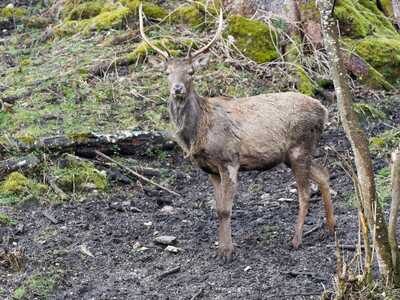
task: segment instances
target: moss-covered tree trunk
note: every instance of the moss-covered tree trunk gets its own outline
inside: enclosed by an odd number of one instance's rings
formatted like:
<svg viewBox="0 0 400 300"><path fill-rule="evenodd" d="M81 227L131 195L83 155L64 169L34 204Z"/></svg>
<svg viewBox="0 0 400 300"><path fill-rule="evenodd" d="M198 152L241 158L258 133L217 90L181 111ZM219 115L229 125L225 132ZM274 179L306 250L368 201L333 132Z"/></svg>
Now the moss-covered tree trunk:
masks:
<svg viewBox="0 0 400 300"><path fill-rule="evenodd" d="M333 15L334 9L334 1L330 0L318 0L318 5L321 17L321 22L324 38L324 45L327 51L330 62L331 75L334 82L338 106L343 126L352 148L354 154L361 199L361 203L364 209L370 229L374 231L372 236L377 252L378 260L381 274L388 282L396 285L400 285L400 278L394 278L390 245L389 245L387 228L382 210L377 200L372 162L368 146L368 141L360 124L357 116L352 107L353 104L351 92L346 77L346 69L345 69L338 39L337 24Z"/></svg>

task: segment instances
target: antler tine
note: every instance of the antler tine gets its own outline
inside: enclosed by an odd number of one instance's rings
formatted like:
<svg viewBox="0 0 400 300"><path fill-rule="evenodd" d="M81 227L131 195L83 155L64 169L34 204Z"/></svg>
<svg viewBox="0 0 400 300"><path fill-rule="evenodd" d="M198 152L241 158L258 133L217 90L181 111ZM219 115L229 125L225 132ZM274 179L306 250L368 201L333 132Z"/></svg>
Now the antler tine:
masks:
<svg viewBox="0 0 400 300"><path fill-rule="evenodd" d="M221 34L223 27L223 12L222 8L220 8L219 23L218 28L215 35L211 41L208 44L197 51L192 55L194 59L196 57L207 50L208 49L215 43Z"/></svg>
<svg viewBox="0 0 400 300"><path fill-rule="evenodd" d="M162 50L157 47L149 40L145 34L143 24L143 6L141 2L139 9L139 14L140 32L143 39L149 46L166 59L170 58L168 52Z"/></svg>

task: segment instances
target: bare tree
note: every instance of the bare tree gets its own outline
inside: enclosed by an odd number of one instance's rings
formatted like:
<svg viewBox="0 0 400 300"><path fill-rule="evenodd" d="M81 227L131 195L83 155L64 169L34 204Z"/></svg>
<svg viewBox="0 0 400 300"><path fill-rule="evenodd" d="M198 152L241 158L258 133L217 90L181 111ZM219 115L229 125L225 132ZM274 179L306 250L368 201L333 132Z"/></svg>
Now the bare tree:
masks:
<svg viewBox="0 0 400 300"><path fill-rule="evenodd" d="M343 126L352 148L354 154L357 173L357 178L359 185L359 194L361 199L360 203L365 213L368 224L368 228L372 231L372 239L377 252L378 261L381 273L388 283L396 285L400 285L400 278L394 278L395 274L392 261L391 249L389 243L387 227L382 209L377 200L372 161L368 146L368 141L364 132L360 124L357 116L352 107L352 96L347 79L338 37L337 23L333 14L335 5L335 1L331 0L319 0L317 1L321 16L321 22L324 38L324 43L330 62L330 69L332 78L334 82L337 98L337 102Z"/></svg>

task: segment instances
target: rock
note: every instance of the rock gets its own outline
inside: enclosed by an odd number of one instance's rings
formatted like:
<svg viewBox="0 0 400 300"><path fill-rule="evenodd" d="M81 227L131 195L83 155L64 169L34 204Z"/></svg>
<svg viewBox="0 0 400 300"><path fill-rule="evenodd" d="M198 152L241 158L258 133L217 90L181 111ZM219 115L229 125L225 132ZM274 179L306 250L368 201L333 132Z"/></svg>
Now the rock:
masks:
<svg viewBox="0 0 400 300"><path fill-rule="evenodd" d="M166 245L170 245L176 243L177 239L175 236L159 236L154 239L154 242L159 244Z"/></svg>
<svg viewBox="0 0 400 300"><path fill-rule="evenodd" d="M164 250L171 253L176 253L174 254L181 252L182 250L183 249L179 248L169 245L170 246L167 246Z"/></svg>
<svg viewBox="0 0 400 300"><path fill-rule="evenodd" d="M271 199L271 195L268 193L264 193L266 194L261 195L261 200L270 200Z"/></svg>
<svg viewBox="0 0 400 300"><path fill-rule="evenodd" d="M170 214L174 214L175 212L175 211L174 207L170 206L171 205L167 205L163 207L160 211L163 213Z"/></svg>
<svg viewBox="0 0 400 300"><path fill-rule="evenodd" d="M244 272L246 272L252 269L251 266L247 266L244 268Z"/></svg>

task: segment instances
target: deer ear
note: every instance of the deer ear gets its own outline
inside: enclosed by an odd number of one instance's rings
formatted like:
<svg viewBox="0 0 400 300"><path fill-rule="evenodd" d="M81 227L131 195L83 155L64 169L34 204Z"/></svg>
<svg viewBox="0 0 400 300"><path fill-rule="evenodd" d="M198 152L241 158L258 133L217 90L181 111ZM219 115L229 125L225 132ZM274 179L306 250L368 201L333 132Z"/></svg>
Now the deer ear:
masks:
<svg viewBox="0 0 400 300"><path fill-rule="evenodd" d="M153 67L156 69L163 71L166 69L167 65L167 64L166 60L155 56L152 56L148 58L148 61L151 65Z"/></svg>
<svg viewBox="0 0 400 300"><path fill-rule="evenodd" d="M210 54L204 54L206 55L202 55L194 59L193 63L192 63L195 70L201 69L202 68L208 65L210 58Z"/></svg>

